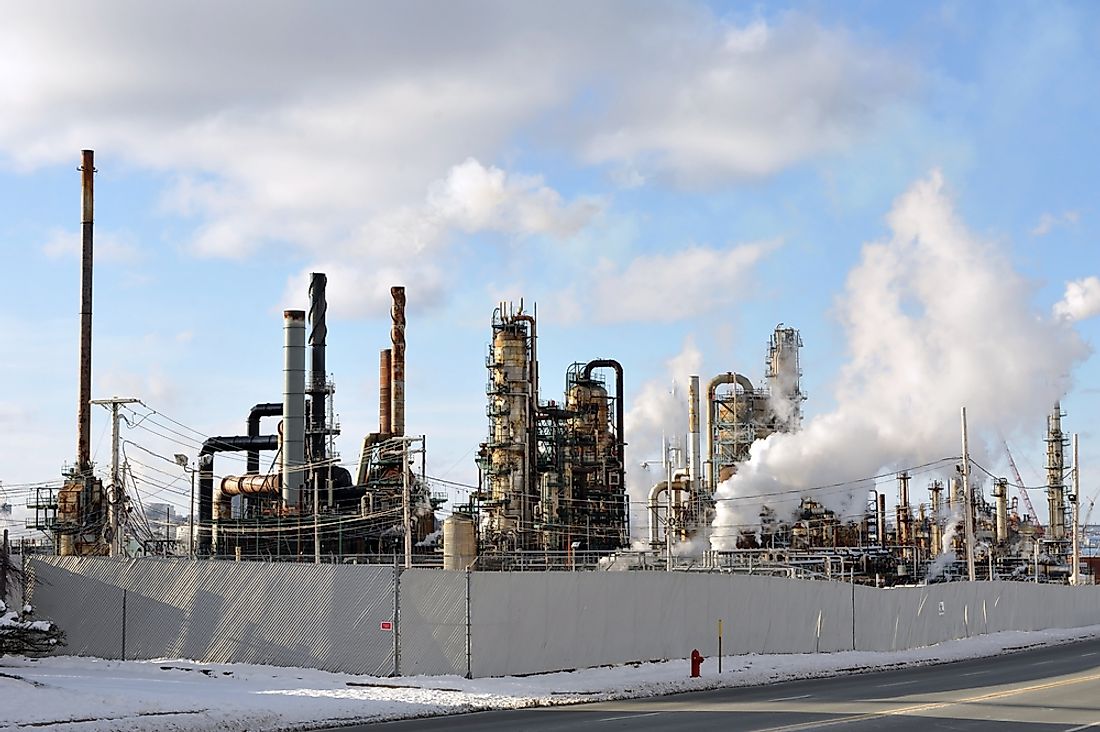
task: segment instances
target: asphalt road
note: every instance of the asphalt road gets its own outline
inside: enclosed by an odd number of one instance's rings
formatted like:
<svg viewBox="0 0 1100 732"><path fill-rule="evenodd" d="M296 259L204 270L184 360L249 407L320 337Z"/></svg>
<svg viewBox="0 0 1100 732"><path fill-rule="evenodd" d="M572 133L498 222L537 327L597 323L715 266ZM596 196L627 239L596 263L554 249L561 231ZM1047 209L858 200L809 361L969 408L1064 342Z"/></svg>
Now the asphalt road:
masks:
<svg viewBox="0 0 1100 732"><path fill-rule="evenodd" d="M1074 732L1100 730L1100 639L955 663L850 676L779 683L761 687L730 688L632 700L532 709L489 712L339 728L342 732L483 731L599 732L661 730L785 732L826 728L841 730L1014 730Z"/></svg>

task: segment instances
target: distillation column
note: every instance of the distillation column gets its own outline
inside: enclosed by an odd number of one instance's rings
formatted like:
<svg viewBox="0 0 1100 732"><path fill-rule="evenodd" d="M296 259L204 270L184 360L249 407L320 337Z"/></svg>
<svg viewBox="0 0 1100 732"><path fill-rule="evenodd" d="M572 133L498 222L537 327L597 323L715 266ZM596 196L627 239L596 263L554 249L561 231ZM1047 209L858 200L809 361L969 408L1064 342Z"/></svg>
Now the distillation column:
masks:
<svg viewBox="0 0 1100 732"><path fill-rule="evenodd" d="M1048 418L1047 451L1047 486L1050 529L1050 539L1057 541L1066 539L1064 487L1064 457L1065 437L1061 428L1061 412L1060 403L1056 402L1052 411Z"/></svg>

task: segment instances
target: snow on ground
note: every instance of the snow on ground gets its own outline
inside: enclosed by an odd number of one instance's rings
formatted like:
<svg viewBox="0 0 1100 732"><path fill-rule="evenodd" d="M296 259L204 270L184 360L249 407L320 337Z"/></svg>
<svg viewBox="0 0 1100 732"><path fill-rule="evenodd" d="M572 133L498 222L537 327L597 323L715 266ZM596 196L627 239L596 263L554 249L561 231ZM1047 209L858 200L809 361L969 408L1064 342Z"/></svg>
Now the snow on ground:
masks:
<svg viewBox="0 0 1100 732"><path fill-rule="evenodd" d="M32 659L5 656L0 662L0 731L27 729L73 732L172 730L308 730L330 725L485 710L553 705L648 696L726 686L741 686L989 656L1027 647L1062 643L1100 636L1100 625L1087 628L998 633L911 650L892 652L847 652L812 654L727 656L720 677L713 657L705 661L702 678L689 679L687 660L638 664L530 676L467 680L456 676L382 678L331 673L307 669L237 664L207 664L177 660L123 662L66 656Z"/></svg>

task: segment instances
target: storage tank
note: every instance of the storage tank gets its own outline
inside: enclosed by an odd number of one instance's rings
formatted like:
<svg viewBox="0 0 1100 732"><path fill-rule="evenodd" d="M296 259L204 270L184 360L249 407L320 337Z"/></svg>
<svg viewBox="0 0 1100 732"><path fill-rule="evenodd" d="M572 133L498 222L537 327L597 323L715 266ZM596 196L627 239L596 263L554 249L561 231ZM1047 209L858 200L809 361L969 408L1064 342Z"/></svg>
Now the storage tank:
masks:
<svg viewBox="0 0 1100 732"><path fill-rule="evenodd" d="M470 566L477 556L475 525L473 518L469 515L456 513L446 519L443 524L443 550L444 554L443 569L461 571Z"/></svg>

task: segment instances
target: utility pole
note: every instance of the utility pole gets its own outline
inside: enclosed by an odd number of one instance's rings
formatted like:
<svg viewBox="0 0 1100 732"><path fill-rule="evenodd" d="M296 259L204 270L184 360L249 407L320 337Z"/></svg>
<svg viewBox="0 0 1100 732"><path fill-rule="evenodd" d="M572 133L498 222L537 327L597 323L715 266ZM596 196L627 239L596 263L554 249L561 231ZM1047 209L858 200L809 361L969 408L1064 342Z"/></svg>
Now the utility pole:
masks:
<svg viewBox="0 0 1100 732"><path fill-rule="evenodd" d="M403 512L404 536L404 565L407 570L412 567L412 543L410 494L409 477L409 440L403 440L402 475Z"/></svg>
<svg viewBox="0 0 1100 732"><path fill-rule="evenodd" d="M119 510L124 496L119 468L119 406L128 404L139 403L139 399L114 397L110 399L92 400L90 404L110 407L112 414L111 488L108 498L108 508L110 532L109 556L117 556L121 554L122 544L120 540L120 521Z"/></svg>
<svg viewBox="0 0 1100 732"><path fill-rule="evenodd" d="M973 521L974 515L974 504L971 486L969 478L970 474L966 406L961 408L962 446L963 454L962 474L964 498L964 513L967 562L969 581L974 582L976 578L974 547L975 542Z"/></svg>
<svg viewBox="0 0 1100 732"><path fill-rule="evenodd" d="M1072 440L1073 462L1073 491L1072 502L1073 510L1072 563L1070 579L1070 584L1076 587L1080 582L1079 570L1080 558L1080 478L1078 444L1078 434L1074 432Z"/></svg>

